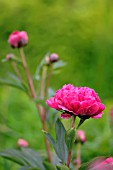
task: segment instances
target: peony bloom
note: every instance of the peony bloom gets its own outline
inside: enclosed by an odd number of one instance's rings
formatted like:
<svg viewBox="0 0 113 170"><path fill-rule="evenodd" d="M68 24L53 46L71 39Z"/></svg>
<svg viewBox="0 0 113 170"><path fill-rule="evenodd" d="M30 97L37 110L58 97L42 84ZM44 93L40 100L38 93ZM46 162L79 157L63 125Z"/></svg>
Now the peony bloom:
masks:
<svg viewBox="0 0 113 170"><path fill-rule="evenodd" d="M55 96L50 98L50 99L45 102L50 106L50 107L63 112L61 115L62 118L70 118L72 115L77 116L78 116L83 119L87 119L91 117L92 118L101 118L103 113L104 112L102 112L105 108L104 104L101 103L100 99L97 94L93 89L86 87L74 87L73 85L69 84L68 85L64 85L61 89L57 90Z"/></svg>
<svg viewBox="0 0 113 170"><path fill-rule="evenodd" d="M92 162L88 168L88 170L92 170L90 169L95 170L112 170L113 168L113 158L111 157L108 158L103 160L99 160L97 159L96 161Z"/></svg>
<svg viewBox="0 0 113 170"><path fill-rule="evenodd" d="M20 138L19 140L18 138L17 145L17 146L22 147L28 147L29 144L28 143L26 140Z"/></svg>
<svg viewBox="0 0 113 170"><path fill-rule="evenodd" d="M77 130L76 142L79 142L83 144L84 142L85 144L86 138L85 134L83 130Z"/></svg>
<svg viewBox="0 0 113 170"><path fill-rule="evenodd" d="M23 46L27 45L28 41L28 36L26 32L24 31L15 31L11 33L8 39L8 43L10 44L12 48L19 48Z"/></svg>

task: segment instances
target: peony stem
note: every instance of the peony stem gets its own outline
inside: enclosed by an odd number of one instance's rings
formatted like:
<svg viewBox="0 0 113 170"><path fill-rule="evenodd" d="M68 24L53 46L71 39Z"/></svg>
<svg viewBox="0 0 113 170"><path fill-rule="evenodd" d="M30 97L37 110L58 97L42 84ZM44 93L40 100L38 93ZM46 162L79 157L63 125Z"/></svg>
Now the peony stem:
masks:
<svg viewBox="0 0 113 170"><path fill-rule="evenodd" d="M38 98L37 97L34 86L30 73L28 68L24 53L23 48L20 48L20 54L24 69L25 69L26 74L28 81L29 86L31 93L32 98L34 99ZM45 116L45 109L41 106L39 105L41 104L36 103L36 106L39 113L42 124L44 130L46 131L46 127ZM45 139L45 143L47 151L48 158L51 163L52 156L51 158L50 146L48 141L46 137Z"/></svg>
<svg viewBox="0 0 113 170"><path fill-rule="evenodd" d="M81 143L77 143L77 153L76 158L77 162L76 169L77 170L80 168L81 164Z"/></svg>
<svg viewBox="0 0 113 170"><path fill-rule="evenodd" d="M14 70L19 79L22 80L22 78L18 69L16 63L12 61L11 63Z"/></svg>
<svg viewBox="0 0 113 170"><path fill-rule="evenodd" d="M41 86L41 91L40 89L41 93L41 98L44 99L45 97L45 84L47 73L47 66L44 65L43 68L42 73Z"/></svg>
<svg viewBox="0 0 113 170"><path fill-rule="evenodd" d="M48 77L47 82L45 93L47 94L49 86L50 86L50 83L53 72L53 64L50 64L50 69Z"/></svg>
<svg viewBox="0 0 113 170"><path fill-rule="evenodd" d="M70 166L71 158L72 151L72 147L71 147L68 153L67 166L68 168ZM74 116L72 116L72 121L71 128L74 128L75 124L75 121L76 117Z"/></svg>

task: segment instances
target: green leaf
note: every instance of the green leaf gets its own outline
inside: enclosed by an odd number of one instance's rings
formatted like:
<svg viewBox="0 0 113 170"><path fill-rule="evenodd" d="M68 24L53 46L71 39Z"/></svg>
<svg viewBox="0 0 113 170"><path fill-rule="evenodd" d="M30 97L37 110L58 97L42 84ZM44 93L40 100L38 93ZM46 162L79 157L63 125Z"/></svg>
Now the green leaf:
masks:
<svg viewBox="0 0 113 170"><path fill-rule="evenodd" d="M52 137L48 132L44 131L43 131L46 137L52 145L54 148L55 150L56 146L56 143Z"/></svg>
<svg viewBox="0 0 113 170"><path fill-rule="evenodd" d="M41 157L38 153L31 149L27 148L21 148L21 150L12 149L8 149L3 152L0 152L0 156L1 156L16 163L20 165L22 165L23 170L24 169L33 170L37 169L35 170L45 170L45 168L43 164L43 161Z"/></svg>
<svg viewBox="0 0 113 170"><path fill-rule="evenodd" d="M70 170L67 166L63 165L59 166L55 166L57 167L57 170Z"/></svg>
<svg viewBox="0 0 113 170"><path fill-rule="evenodd" d="M55 165L49 163L49 162L45 162L43 163L46 169L47 170L56 170L56 169Z"/></svg>
<svg viewBox="0 0 113 170"><path fill-rule="evenodd" d="M65 137L66 131L62 123L61 122L59 118L56 122L55 130L56 132L56 144L57 142L56 148L56 152L59 158L65 163L66 163L68 155L68 150L67 146L65 142Z"/></svg>
<svg viewBox="0 0 113 170"><path fill-rule="evenodd" d="M56 134L56 143L50 134L44 131L45 134L50 143L52 144L57 155L61 160L62 162L66 163L68 155L68 150L67 146L65 142L65 137L66 131L63 125L60 120L61 119L57 119L55 128Z"/></svg>
<svg viewBox="0 0 113 170"><path fill-rule="evenodd" d="M26 166L21 167L19 170L40 170L37 166L37 168Z"/></svg>
<svg viewBox="0 0 113 170"><path fill-rule="evenodd" d="M65 62L61 60L58 61L53 64L53 68L56 69L63 67L66 65L66 62Z"/></svg>
<svg viewBox="0 0 113 170"><path fill-rule="evenodd" d="M9 72L7 74L9 78L10 78L16 82L21 83L20 79L14 74L13 74Z"/></svg>
<svg viewBox="0 0 113 170"><path fill-rule="evenodd" d="M2 59L2 62L11 62L9 61L13 62L12 61L18 64L21 64L22 65L21 59L20 61L16 56L12 56L10 60L5 59L7 58Z"/></svg>
<svg viewBox="0 0 113 170"><path fill-rule="evenodd" d="M40 103L42 106L47 107L46 103L47 102L39 97L38 97L35 99L32 100L36 102L36 103Z"/></svg>
<svg viewBox="0 0 113 170"><path fill-rule="evenodd" d="M46 54L38 65L35 72L34 79L39 80L40 78L40 73L41 69L43 66L45 62L45 56L48 54Z"/></svg>
<svg viewBox="0 0 113 170"><path fill-rule="evenodd" d="M26 161L24 161L22 157L21 158L21 154L20 151L13 149L8 149L2 152L0 152L0 156L1 156L16 163L22 165L27 165Z"/></svg>
<svg viewBox="0 0 113 170"><path fill-rule="evenodd" d="M44 166L43 165L43 161L41 157L38 153L33 150L29 148L22 148L21 152L22 154L23 159L28 163L28 165L32 166L33 167L39 167L39 169L44 170L45 170Z"/></svg>
<svg viewBox="0 0 113 170"><path fill-rule="evenodd" d="M70 129L66 132L65 139L68 149L69 151L75 141L76 132L75 128L72 128Z"/></svg>
<svg viewBox="0 0 113 170"><path fill-rule="evenodd" d="M14 87L19 89L27 93L28 93L28 91L27 87L23 84L18 82L14 82L14 81L2 78L0 78L0 84L2 85L6 85Z"/></svg>

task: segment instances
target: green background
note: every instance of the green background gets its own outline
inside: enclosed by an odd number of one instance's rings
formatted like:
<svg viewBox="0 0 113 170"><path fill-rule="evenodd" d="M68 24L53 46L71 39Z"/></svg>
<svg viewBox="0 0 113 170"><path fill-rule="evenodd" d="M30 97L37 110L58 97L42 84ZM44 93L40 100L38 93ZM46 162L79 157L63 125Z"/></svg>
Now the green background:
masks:
<svg viewBox="0 0 113 170"><path fill-rule="evenodd" d="M106 105L106 109L105 114L101 120L91 120L82 125L86 132L89 143L86 143L83 150L84 155L82 160L87 161L92 157L100 155L106 155L108 156L112 154L112 139L110 135L108 112L112 105L113 91L113 11L113 2L110 0L31 0L0 0L0 57L1 61L5 57L7 53L12 53L19 54L18 50L9 48L10 46L7 41L10 33L15 30L23 30L27 31L29 38L29 43L27 47L25 47L26 57L32 75L33 75L38 64L43 56L48 52L53 52L58 53L60 58L68 64L62 69L60 74L54 76L50 85L56 89L60 88L64 84L71 83L77 86L86 86L94 88ZM44 145L42 136L41 127L35 106L28 98L26 95L19 91L5 86L0 86L0 150L4 148L16 146L16 142L19 137L23 137L29 141L31 147L39 148L43 149ZM0 62L0 77L7 77L7 73L12 70L10 64ZM41 147L39 139L42 143Z"/></svg>

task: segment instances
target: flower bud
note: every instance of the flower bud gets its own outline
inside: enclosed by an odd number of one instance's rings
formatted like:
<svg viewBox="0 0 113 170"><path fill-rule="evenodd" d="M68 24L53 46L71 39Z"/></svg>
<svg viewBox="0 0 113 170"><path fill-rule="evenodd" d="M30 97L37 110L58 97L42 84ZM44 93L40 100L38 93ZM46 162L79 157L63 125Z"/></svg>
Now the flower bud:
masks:
<svg viewBox="0 0 113 170"><path fill-rule="evenodd" d="M50 58L51 57L47 56L45 58L45 64L48 65L50 64Z"/></svg>
<svg viewBox="0 0 113 170"><path fill-rule="evenodd" d="M12 48L19 48L24 46L27 45L28 41L28 37L27 32L23 31L15 31L11 33L8 39L8 43L10 44Z"/></svg>
<svg viewBox="0 0 113 170"><path fill-rule="evenodd" d="M21 139L18 139L17 144L17 146L22 147L28 147L29 145L27 141L23 139L19 138Z"/></svg>
<svg viewBox="0 0 113 170"><path fill-rule="evenodd" d="M13 54L7 54L6 57L7 62L8 61L12 59L14 56Z"/></svg>
<svg viewBox="0 0 113 170"><path fill-rule="evenodd" d="M80 130L77 131L76 142L78 142L82 143L82 144L86 142L86 137L84 131Z"/></svg>
<svg viewBox="0 0 113 170"><path fill-rule="evenodd" d="M58 61L59 60L59 56L55 53L52 53L50 56L50 62L53 63Z"/></svg>

